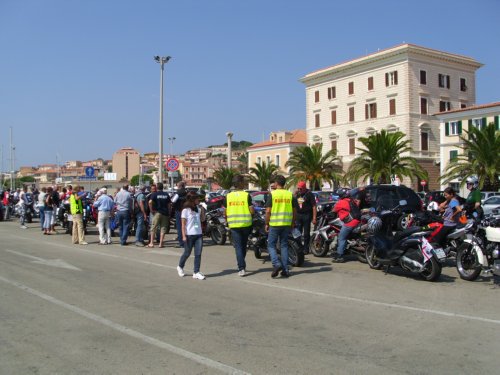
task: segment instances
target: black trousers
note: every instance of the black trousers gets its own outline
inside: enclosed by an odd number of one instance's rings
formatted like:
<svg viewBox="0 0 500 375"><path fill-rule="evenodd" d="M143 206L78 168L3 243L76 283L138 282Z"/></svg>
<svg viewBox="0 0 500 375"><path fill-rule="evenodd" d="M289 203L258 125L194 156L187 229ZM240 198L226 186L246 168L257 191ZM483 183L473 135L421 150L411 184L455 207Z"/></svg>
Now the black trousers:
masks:
<svg viewBox="0 0 500 375"><path fill-rule="evenodd" d="M296 219L296 225L298 230L302 232L303 238L303 246L304 252L308 252L309 250L310 235L311 229L312 214L297 214Z"/></svg>

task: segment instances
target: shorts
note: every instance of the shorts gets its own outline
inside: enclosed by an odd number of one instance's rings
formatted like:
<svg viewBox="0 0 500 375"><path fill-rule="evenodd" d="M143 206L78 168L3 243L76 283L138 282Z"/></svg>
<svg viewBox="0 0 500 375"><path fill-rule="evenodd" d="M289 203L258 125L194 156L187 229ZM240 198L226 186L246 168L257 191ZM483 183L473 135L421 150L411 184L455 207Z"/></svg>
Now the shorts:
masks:
<svg viewBox="0 0 500 375"><path fill-rule="evenodd" d="M153 217L153 224L151 230L152 233L156 233L158 226L160 226L160 230L162 234L166 233L170 218L167 216L157 212Z"/></svg>

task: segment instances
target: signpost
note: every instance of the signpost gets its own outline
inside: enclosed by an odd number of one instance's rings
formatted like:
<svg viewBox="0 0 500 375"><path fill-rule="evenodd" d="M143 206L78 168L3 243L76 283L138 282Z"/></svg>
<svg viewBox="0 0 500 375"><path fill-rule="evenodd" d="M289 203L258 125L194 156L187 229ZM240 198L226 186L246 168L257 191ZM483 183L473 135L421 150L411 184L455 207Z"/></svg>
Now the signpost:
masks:
<svg viewBox="0 0 500 375"><path fill-rule="evenodd" d="M79 180L85 180L90 182L89 186L89 190L92 191L92 186L91 181L95 181L97 179L94 174L95 172L94 168L91 166L89 166L85 168L85 176L81 177L79 177Z"/></svg>
<svg viewBox="0 0 500 375"><path fill-rule="evenodd" d="M167 174L170 176L171 180L171 188L173 191L174 187L174 183L173 180L174 176L174 172L178 170L179 166L179 160L175 158L169 158L166 162L165 164L166 168L169 173Z"/></svg>
<svg viewBox="0 0 500 375"><path fill-rule="evenodd" d="M425 187L427 183L427 181L425 180L421 180L420 184L421 184L423 192L424 190L425 192Z"/></svg>

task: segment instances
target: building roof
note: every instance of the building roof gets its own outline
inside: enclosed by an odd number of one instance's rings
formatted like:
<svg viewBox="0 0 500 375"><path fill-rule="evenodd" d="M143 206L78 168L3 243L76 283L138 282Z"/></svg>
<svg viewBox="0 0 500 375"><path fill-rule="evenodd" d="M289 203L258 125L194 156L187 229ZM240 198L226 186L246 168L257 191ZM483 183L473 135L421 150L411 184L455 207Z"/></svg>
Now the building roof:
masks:
<svg viewBox="0 0 500 375"><path fill-rule="evenodd" d="M270 146L274 145L297 144L306 144L307 142L307 138L306 131L303 129L298 129L290 131L291 135L290 139L288 141L284 142L264 141L253 145L248 147L248 149L253 149L257 148Z"/></svg>
<svg viewBox="0 0 500 375"><path fill-rule="evenodd" d="M500 106L500 102L495 102L491 103L485 104L471 106L469 107L440 112L433 114L436 115L440 115L456 113L461 112L465 112L474 110L491 108L493 107Z"/></svg>
<svg viewBox="0 0 500 375"><path fill-rule="evenodd" d="M484 65L472 58L467 56L445 52L408 43L404 43L390 48L383 49L373 53L330 66L325 68L319 69L305 75L304 77L300 79L303 82L322 74L326 74L336 70L340 70L354 64L363 63L379 58L384 58L397 53L407 52L412 51L446 59L469 64L478 68Z"/></svg>

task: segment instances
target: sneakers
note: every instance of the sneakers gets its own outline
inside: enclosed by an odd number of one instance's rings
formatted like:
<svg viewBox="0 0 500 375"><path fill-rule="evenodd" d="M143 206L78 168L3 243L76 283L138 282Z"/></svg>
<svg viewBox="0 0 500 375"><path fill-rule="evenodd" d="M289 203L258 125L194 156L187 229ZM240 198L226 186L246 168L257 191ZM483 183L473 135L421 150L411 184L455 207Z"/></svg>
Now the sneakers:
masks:
<svg viewBox="0 0 500 375"><path fill-rule="evenodd" d="M85 242L81 242L78 244L83 245L88 245L88 243L84 241Z"/></svg>
<svg viewBox="0 0 500 375"><path fill-rule="evenodd" d="M184 277L185 275L184 271L182 270L184 269L179 266L177 266L177 270L178 274L180 277Z"/></svg>
<svg viewBox="0 0 500 375"><path fill-rule="evenodd" d="M21 225L20 228L23 229L28 229L28 227L24 225Z"/></svg>
<svg viewBox="0 0 500 375"><path fill-rule="evenodd" d="M290 272L288 271L282 270L280 275L282 276L280 277L287 278L290 276Z"/></svg>
<svg viewBox="0 0 500 375"><path fill-rule="evenodd" d="M136 241L135 246L140 247L144 247L145 246L143 242L137 242Z"/></svg>
<svg viewBox="0 0 500 375"><path fill-rule="evenodd" d="M204 280L205 278L205 276L200 272L195 273L193 275L193 279Z"/></svg>
<svg viewBox="0 0 500 375"><path fill-rule="evenodd" d="M274 267L272 272L271 275L272 278L276 278L281 270L282 270L282 267L280 266L278 267Z"/></svg>
<svg viewBox="0 0 500 375"><path fill-rule="evenodd" d="M332 262L337 263L344 263L345 261L344 257L337 254L335 254L332 258Z"/></svg>
<svg viewBox="0 0 500 375"><path fill-rule="evenodd" d="M238 274L240 277L244 277L246 274L246 273L245 269L243 269L239 271Z"/></svg>

